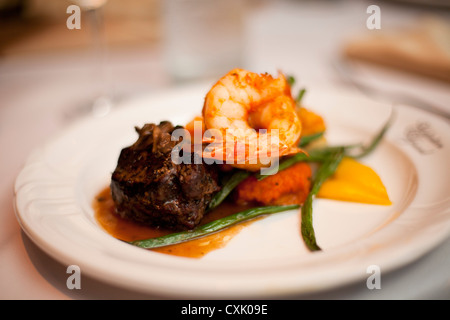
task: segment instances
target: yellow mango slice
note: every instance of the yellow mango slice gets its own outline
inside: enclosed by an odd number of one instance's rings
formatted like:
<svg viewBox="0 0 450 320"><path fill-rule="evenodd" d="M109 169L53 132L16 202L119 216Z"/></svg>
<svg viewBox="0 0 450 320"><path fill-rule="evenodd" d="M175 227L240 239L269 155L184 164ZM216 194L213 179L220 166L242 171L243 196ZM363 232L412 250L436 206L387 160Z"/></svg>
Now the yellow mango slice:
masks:
<svg viewBox="0 0 450 320"><path fill-rule="evenodd" d="M378 174L371 168L351 158L346 157L341 162L333 176L323 183L316 197L337 200L372 204L383 205L392 205L386 189Z"/></svg>

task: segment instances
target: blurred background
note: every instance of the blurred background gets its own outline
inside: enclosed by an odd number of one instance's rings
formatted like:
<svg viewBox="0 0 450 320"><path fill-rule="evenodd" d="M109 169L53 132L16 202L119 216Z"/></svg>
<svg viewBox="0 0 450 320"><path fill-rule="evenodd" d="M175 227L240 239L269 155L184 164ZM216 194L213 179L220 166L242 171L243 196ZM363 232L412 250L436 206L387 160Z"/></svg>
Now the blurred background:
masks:
<svg viewBox="0 0 450 320"><path fill-rule="evenodd" d="M14 179L31 150L81 117L102 116L128 98L198 82L212 82L232 68L241 67L257 72L275 73L280 70L295 77L298 84L314 90L343 89L384 102L409 104L448 117L450 110L450 0L373 1L357 0L82 0L0 0L0 146L3 151L0 160L0 209L4 229L0 234L0 261L5 262L0 277L0 283L6 284L11 297L33 297L37 290L46 297L41 289L42 282L33 270L18 274L13 271L22 269L24 251L12 205ZM69 28L76 20L76 12L67 10L70 5L78 5L81 10L78 30ZM372 16L377 12L367 10L372 4L379 7L379 16ZM379 20L379 28L373 29L374 18ZM59 296L50 288L47 297Z"/></svg>
<svg viewBox="0 0 450 320"><path fill-rule="evenodd" d="M362 78L370 77L374 82L381 71L391 72L391 76L405 76L401 83L395 78L393 92L411 86L411 81L431 80L424 86L448 87L450 80L450 37L449 16L450 0L380 1L376 2L352 0L319 1L297 0L131 0L127 1L111 0L0 0L0 88L6 88L15 75L37 76L42 82L50 72L62 72L53 78L59 86L63 80L69 83L74 92L78 91L78 97L107 94L118 99L127 95L206 78L215 79L233 67L242 67L261 72L275 72L279 70L296 75L304 82L316 82L333 85L354 85L363 71L355 62L371 62L365 68L374 67L370 75L364 74ZM79 29L69 29L67 25L72 14L66 11L71 4L79 5L81 9ZM378 5L380 29L368 29L371 13L367 9L374 4ZM429 107L443 108L442 103L429 101ZM81 93L87 88L76 88L87 84L92 92Z"/></svg>

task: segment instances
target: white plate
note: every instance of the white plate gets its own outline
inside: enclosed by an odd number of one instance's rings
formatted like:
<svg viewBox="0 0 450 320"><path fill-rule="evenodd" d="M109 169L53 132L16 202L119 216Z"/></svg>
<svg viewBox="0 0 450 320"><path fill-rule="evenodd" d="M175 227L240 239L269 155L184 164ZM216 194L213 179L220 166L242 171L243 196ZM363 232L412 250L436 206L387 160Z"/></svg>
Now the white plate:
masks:
<svg viewBox="0 0 450 320"><path fill-rule="evenodd" d="M447 166L450 155L450 129L447 122L429 114L404 106L398 106L396 120L378 149L362 161L375 169L382 179L393 202L392 206L377 206L318 199L314 202L314 221L318 243L324 251L311 253L304 247L299 230L299 211L293 211L276 214L254 223L244 229L222 249L214 251L200 260L171 256L134 247L115 239L101 229L95 220L91 204L96 194L107 185L121 149L135 141L137 135L133 128L148 122L170 121L175 124L185 124L200 112L207 87L202 85L154 95L142 96L126 103L104 118L90 118L77 123L33 153L18 177L15 185L17 217L23 229L38 246L63 264L80 266L82 274L129 289L175 297L204 298L246 298L275 297L324 290L369 277L368 268L374 264L385 272L406 264L421 256L449 236L450 226L450 171ZM388 106L361 99L343 92L325 92L311 87L306 98L309 108L324 116L328 127L327 138L331 144L368 141L385 122L392 110Z"/></svg>

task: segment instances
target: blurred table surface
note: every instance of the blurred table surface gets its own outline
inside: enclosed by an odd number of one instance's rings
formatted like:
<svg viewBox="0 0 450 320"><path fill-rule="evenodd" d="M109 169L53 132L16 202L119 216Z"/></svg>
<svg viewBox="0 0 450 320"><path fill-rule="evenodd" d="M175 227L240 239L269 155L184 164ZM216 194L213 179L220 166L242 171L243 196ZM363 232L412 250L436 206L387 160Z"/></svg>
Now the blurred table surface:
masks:
<svg viewBox="0 0 450 320"><path fill-rule="evenodd" d="M91 278L83 278L82 290L69 290L66 286L66 268L41 251L22 231L16 219L13 207L13 187L15 179L29 153L47 139L65 128L69 123L89 114L76 113L80 106L96 95L102 89L93 73L93 61L89 50L85 45L87 40L75 35L76 31L68 31L63 23L34 29L31 35L2 44L2 54L0 60L0 144L2 152L0 163L0 216L0 299L159 299L163 297L145 295L109 285ZM302 83L320 88L337 87L354 90L356 94L364 94L343 80L332 65L339 56L342 44L348 36L357 31L366 31L367 8L370 3L363 1L252 1L247 8L245 19L246 49L242 66L250 70L271 72L281 69L299 76ZM158 26L136 22L115 25L113 32L118 38L108 38L107 78L114 98L120 100L142 93L153 92L182 85L172 80L163 63L164 52ZM368 290L365 283L356 283L328 291L292 297L302 299L450 299L450 241L447 240L424 256L383 276L382 290ZM361 78L381 90L390 88L409 96L420 98L442 111L450 112L450 84L372 67L355 68L354 76ZM400 2L386 1L380 3L383 28L412 22L421 14L440 14L449 17L449 12L441 8L405 5Z"/></svg>

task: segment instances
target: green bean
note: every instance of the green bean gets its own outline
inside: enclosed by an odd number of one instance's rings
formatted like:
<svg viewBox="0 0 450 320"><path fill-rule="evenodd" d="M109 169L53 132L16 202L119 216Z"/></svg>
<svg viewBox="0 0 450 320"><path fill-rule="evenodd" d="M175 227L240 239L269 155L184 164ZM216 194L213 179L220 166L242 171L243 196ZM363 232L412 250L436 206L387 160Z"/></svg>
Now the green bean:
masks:
<svg viewBox="0 0 450 320"><path fill-rule="evenodd" d="M176 244L208 235L222 230L233 225L264 215L272 214L285 211L296 209L300 207L299 205L288 205L284 206L270 206L253 208L219 219L198 227L192 230L174 233L159 237L128 242L136 246L147 249L155 248L164 246Z"/></svg>
<svg viewBox="0 0 450 320"><path fill-rule="evenodd" d="M378 133L371 141L368 145L361 148L361 152L360 153L355 155L347 154L347 155L356 159L364 157L371 153L378 145L384 136L393 120L393 116L392 114L389 120L388 120Z"/></svg>
<svg viewBox="0 0 450 320"><path fill-rule="evenodd" d="M289 74L286 78L287 81L289 85L289 86L293 87L296 82L296 80L294 76L290 75Z"/></svg>
<svg viewBox="0 0 450 320"><path fill-rule="evenodd" d="M273 167L268 169L266 169L265 174L260 173L256 173L255 176L257 180L261 180L265 179L265 178L275 174L280 171L285 169L295 164L296 163L303 161L307 161L309 160L309 156L307 154L303 153L299 153L282 161L281 161L277 167Z"/></svg>
<svg viewBox="0 0 450 320"><path fill-rule="evenodd" d="M304 136L302 137L301 138L299 145L299 147L304 147L306 146L313 141L318 139L322 137L324 134L324 132L320 132L313 134Z"/></svg>
<svg viewBox="0 0 450 320"><path fill-rule="evenodd" d="M295 99L296 103L299 104L300 104L303 97L306 92L306 88L305 90L304 88L300 90L296 98Z"/></svg>
<svg viewBox="0 0 450 320"><path fill-rule="evenodd" d="M310 191L301 209L301 232L305 245L312 251L322 250L317 244L313 224L313 207L312 209L313 198L319 191L321 186L336 170L344 155L344 148L341 148L332 153L320 166L317 171Z"/></svg>
<svg viewBox="0 0 450 320"><path fill-rule="evenodd" d="M221 190L216 193L210 202L208 206L208 211L209 211L215 208L222 203L231 192L237 185L248 177L249 177L251 173L247 171L239 170L237 170L224 184L221 189Z"/></svg>
<svg viewBox="0 0 450 320"><path fill-rule="evenodd" d="M338 146L326 147L309 151L309 153L299 153L295 155L285 159L281 161L278 167L271 168L266 170L265 174L258 173L254 175L258 180L262 180L267 177L287 168L299 162L323 162L327 160L330 156L332 154L338 150L344 149L345 150L352 148L357 147L357 145L348 145L344 146Z"/></svg>

